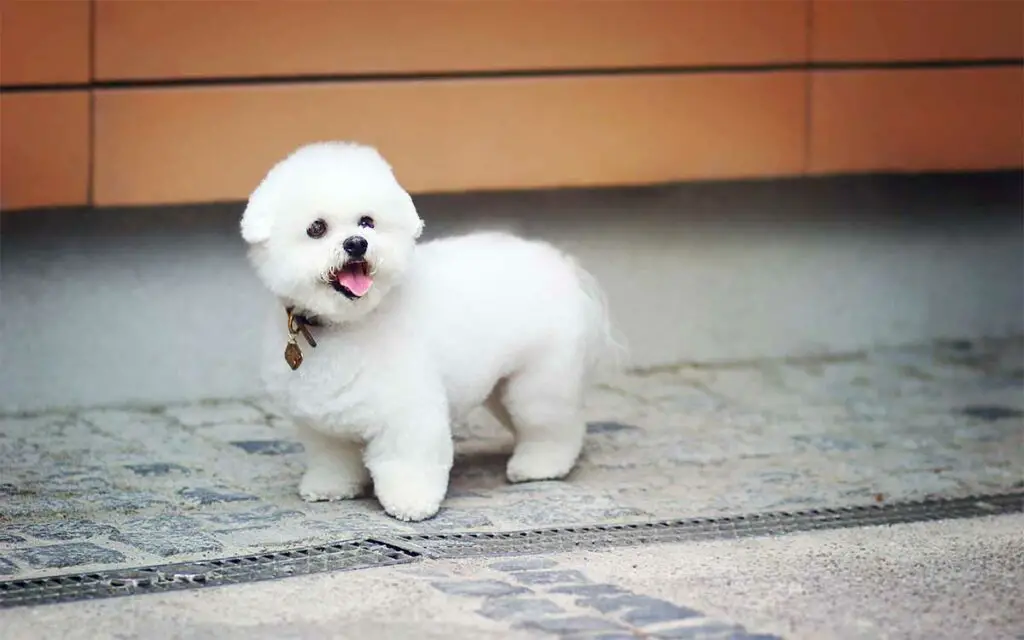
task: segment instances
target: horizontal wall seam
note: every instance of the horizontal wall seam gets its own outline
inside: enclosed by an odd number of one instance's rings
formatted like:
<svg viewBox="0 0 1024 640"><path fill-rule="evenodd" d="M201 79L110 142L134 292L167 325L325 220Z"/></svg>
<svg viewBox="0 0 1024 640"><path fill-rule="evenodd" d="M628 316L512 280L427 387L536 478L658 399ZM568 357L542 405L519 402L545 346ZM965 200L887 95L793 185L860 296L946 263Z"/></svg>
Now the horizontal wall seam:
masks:
<svg viewBox="0 0 1024 640"><path fill-rule="evenodd" d="M774 73L781 72L825 72L989 68L1024 67L1024 58L992 58L994 59L917 61L785 63L765 65L702 65L698 66L585 68L574 69L466 71L409 73L325 74L310 74L185 78L164 78L121 80L99 80L87 83L59 83L3 86L0 90L3 94L63 91L222 87L241 87L296 84L331 84L385 82L421 82L442 81L637 76Z"/></svg>

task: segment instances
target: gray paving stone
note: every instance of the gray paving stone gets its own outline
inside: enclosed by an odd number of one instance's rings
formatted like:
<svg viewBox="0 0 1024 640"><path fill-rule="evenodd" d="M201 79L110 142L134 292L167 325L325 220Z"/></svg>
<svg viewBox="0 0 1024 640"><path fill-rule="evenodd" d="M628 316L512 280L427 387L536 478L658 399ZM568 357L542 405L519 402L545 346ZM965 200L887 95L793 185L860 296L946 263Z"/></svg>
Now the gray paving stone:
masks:
<svg viewBox="0 0 1024 640"><path fill-rule="evenodd" d="M541 571L532 571L518 572L513 574L514 579L521 583L531 585L554 585L570 583L573 584L585 584L590 583L590 580L580 572L576 570L543 570Z"/></svg>
<svg viewBox="0 0 1024 640"><path fill-rule="evenodd" d="M231 490L219 488L218 489L201 487L191 487L178 490L178 495L184 498L188 501L200 505L207 505L219 503L250 501L260 500L257 496Z"/></svg>
<svg viewBox="0 0 1024 640"><path fill-rule="evenodd" d="M531 557L525 557L495 562L488 565L491 569L504 572L514 572L545 569L550 569L558 565L555 561L547 558Z"/></svg>
<svg viewBox="0 0 1024 640"><path fill-rule="evenodd" d="M128 514L138 512L159 505L165 505L169 502L153 493L143 492L127 492L112 491L92 496L86 495L80 496L79 500L95 505L99 505L106 510L121 514ZM83 506L82 511L89 511L94 508L90 506Z"/></svg>
<svg viewBox="0 0 1024 640"><path fill-rule="evenodd" d="M763 634L750 634L741 626L728 624L712 621L702 621L702 623L664 629L648 634L646 637L670 640L783 640L778 636Z"/></svg>
<svg viewBox="0 0 1024 640"><path fill-rule="evenodd" d="M620 595L585 598L576 601L577 605L595 609L603 613L618 612L625 611L639 619L655 618L661 616L663 620L652 619L648 622L633 622L640 626L653 623L694 617L701 615L697 612L677 606L669 602L647 596L626 593Z"/></svg>
<svg viewBox="0 0 1024 640"><path fill-rule="evenodd" d="M34 547L17 550L11 554L34 569L54 569L85 565L112 563L119 563L125 561L125 557L121 552L103 547L93 543L84 542Z"/></svg>
<svg viewBox="0 0 1024 640"><path fill-rule="evenodd" d="M305 450L301 443L276 439L274 440L258 440L232 441L230 444L244 451L249 454L264 455L288 455L301 453Z"/></svg>
<svg viewBox="0 0 1024 640"><path fill-rule="evenodd" d="M974 405L965 407L961 411L965 416L991 422L1001 420L1024 417L1024 411L1012 407L995 405Z"/></svg>
<svg viewBox="0 0 1024 640"><path fill-rule="evenodd" d="M564 613L564 609L553 602L548 600L535 598L494 598L486 600L478 611L480 615L496 620L532 620L555 614Z"/></svg>
<svg viewBox="0 0 1024 640"><path fill-rule="evenodd" d="M84 520L60 520L54 522L24 525L17 528L18 532L43 540L81 540L101 536L108 536L117 532L115 527Z"/></svg>
<svg viewBox="0 0 1024 640"><path fill-rule="evenodd" d="M305 529L284 525L267 525L228 529L219 529L212 531L212 535L221 543L225 550L236 549L241 549L249 553L259 553L270 547L275 548L301 546L326 542L327 541L316 532ZM341 536L345 538L364 537L360 534L349 536ZM336 537L330 541L337 541Z"/></svg>
<svg viewBox="0 0 1024 640"><path fill-rule="evenodd" d="M584 585L572 585L555 587L548 590L549 593L558 594L566 594L580 596L587 598L595 598L601 596L631 595L627 591L617 586L609 584L586 584Z"/></svg>
<svg viewBox="0 0 1024 640"><path fill-rule="evenodd" d="M196 521L204 523L219 530L226 530L275 525L286 519L297 519L302 518L306 515L301 511L280 509L272 505L263 505L255 509L240 511L205 513L197 513L193 517Z"/></svg>
<svg viewBox="0 0 1024 640"><path fill-rule="evenodd" d="M15 575L20 571L17 565L8 559L0 556L0 575L5 577Z"/></svg>
<svg viewBox="0 0 1024 640"><path fill-rule="evenodd" d="M149 517L130 519L120 525L121 532L134 532L180 534L190 534L201 530L201 525L192 517L171 514Z"/></svg>
<svg viewBox="0 0 1024 640"><path fill-rule="evenodd" d="M202 531L201 527L195 520L182 516L164 515L154 517L129 520L121 524L119 532L111 536L112 540L125 544L162 557L191 553L218 551L222 549L222 544L210 535Z"/></svg>
<svg viewBox="0 0 1024 640"><path fill-rule="evenodd" d="M601 422L589 422L587 425L587 434L604 434L639 431L637 427L613 421L603 421Z"/></svg>
<svg viewBox="0 0 1024 640"><path fill-rule="evenodd" d="M322 536L333 540L340 538L354 537L376 533L412 532L412 528L405 523L397 523L388 519L386 515L355 512L345 512L329 519L321 519L329 516L318 514L316 519L303 520L299 525Z"/></svg>
<svg viewBox="0 0 1024 640"><path fill-rule="evenodd" d="M521 622L516 625L520 628L564 635L608 631L625 631L627 627L602 618L595 617L579 616L577 617L555 618L545 618Z"/></svg>
<svg viewBox="0 0 1024 640"><path fill-rule="evenodd" d="M474 529L492 526L492 521L479 510L469 510L443 507L436 516L429 520L417 523L412 523L411 527L418 531L440 531L462 529Z"/></svg>
<svg viewBox="0 0 1024 640"><path fill-rule="evenodd" d="M462 580L459 581L431 582L433 587L449 595L476 597L489 597L512 596L530 593L529 589L504 582L495 580Z"/></svg>
<svg viewBox="0 0 1024 640"><path fill-rule="evenodd" d="M0 506L0 514L8 520L49 518L58 517L73 517L82 512L83 506L69 499L55 498L45 495L34 495L30 493L17 494L15 498L6 500Z"/></svg>
<svg viewBox="0 0 1024 640"><path fill-rule="evenodd" d="M218 540L205 534L195 534L188 537L179 537L133 534L122 535L122 541L146 552L163 557L167 557L184 554L221 551L223 546Z"/></svg>
<svg viewBox="0 0 1024 640"><path fill-rule="evenodd" d="M621 615L622 619L634 626L644 626L703 616L700 612L668 602L657 599L640 596L633 596L633 601L628 604L630 608Z"/></svg>
<svg viewBox="0 0 1024 640"><path fill-rule="evenodd" d="M189 475L191 472L188 468L178 464L172 463L149 463L143 464L124 465L137 475L145 477L165 476L175 474Z"/></svg>
<svg viewBox="0 0 1024 640"><path fill-rule="evenodd" d="M112 487L109 480L92 474L98 474L105 471L101 466L87 469L77 469L73 468L64 470L46 477L44 483L47 489L61 491L72 491L76 493L96 492L105 493L111 493Z"/></svg>

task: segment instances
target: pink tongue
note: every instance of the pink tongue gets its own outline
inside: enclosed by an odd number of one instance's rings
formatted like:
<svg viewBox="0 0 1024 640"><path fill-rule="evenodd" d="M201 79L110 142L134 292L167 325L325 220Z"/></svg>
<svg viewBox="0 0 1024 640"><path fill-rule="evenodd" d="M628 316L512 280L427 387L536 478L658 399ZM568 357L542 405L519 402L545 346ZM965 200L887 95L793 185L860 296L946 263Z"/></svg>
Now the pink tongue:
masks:
<svg viewBox="0 0 1024 640"><path fill-rule="evenodd" d="M355 271L344 270L337 275L337 280L339 284L347 288L353 295L361 297L367 293L372 285L372 278L361 271L362 270Z"/></svg>

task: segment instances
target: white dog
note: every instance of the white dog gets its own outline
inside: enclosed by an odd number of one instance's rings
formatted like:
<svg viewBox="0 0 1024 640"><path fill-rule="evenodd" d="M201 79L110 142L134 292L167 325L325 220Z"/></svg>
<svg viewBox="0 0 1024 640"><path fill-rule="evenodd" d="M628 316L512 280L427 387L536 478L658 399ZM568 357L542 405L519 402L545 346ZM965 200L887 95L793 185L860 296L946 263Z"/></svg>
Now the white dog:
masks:
<svg viewBox="0 0 1024 640"><path fill-rule="evenodd" d="M309 459L298 492L308 501L349 499L360 495L371 479L378 499L388 514L411 522L435 515L446 493L453 456L451 424L482 404L516 435L516 445L506 470L511 482L563 478L573 469L586 434L580 397L590 373L617 351L600 291L588 275L552 246L498 233L480 233L416 244L424 225L409 194L400 186L387 162L373 148L351 143L329 142L304 146L274 166L251 195L240 226L258 277L283 304L276 313L264 374L267 386L297 422Z"/></svg>

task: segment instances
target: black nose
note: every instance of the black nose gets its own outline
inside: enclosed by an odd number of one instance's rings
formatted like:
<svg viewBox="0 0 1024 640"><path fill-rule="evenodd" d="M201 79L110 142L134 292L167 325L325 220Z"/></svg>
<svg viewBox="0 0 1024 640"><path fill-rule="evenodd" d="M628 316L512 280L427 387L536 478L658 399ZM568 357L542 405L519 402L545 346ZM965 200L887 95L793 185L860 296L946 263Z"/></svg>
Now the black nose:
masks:
<svg viewBox="0 0 1024 640"><path fill-rule="evenodd" d="M367 240L360 236L350 236L343 241L343 250L349 255L354 258L360 258L365 255L368 245Z"/></svg>

